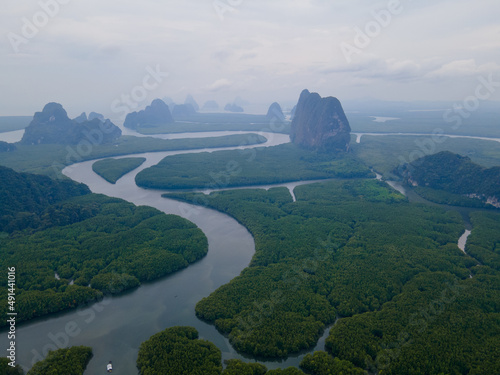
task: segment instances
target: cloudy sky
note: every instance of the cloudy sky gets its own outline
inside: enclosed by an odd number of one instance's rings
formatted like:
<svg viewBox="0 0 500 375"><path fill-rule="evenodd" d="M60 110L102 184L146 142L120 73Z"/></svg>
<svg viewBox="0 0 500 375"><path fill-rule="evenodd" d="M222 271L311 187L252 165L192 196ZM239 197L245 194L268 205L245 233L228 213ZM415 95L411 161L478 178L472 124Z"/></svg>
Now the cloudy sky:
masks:
<svg viewBox="0 0 500 375"><path fill-rule="evenodd" d="M199 103L212 99L223 105L238 96L251 103L251 108L277 101L286 106L295 102L304 88L344 100L367 98L387 100L428 100L461 101L474 94L482 79L500 83L500 2L496 0L385 0L140 0L3 0L0 14L0 115L31 115L50 101L61 102L71 115L93 111L101 112L112 118L125 108L143 107L156 97L170 97L181 103L190 92ZM487 99L500 100L500 84L494 84Z"/></svg>

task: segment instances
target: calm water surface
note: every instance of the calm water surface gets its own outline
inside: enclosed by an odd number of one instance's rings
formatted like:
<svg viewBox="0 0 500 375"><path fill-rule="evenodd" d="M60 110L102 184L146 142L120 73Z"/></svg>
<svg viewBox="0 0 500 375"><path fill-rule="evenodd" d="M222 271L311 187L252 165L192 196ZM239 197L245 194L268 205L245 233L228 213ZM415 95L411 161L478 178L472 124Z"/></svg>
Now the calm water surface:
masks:
<svg viewBox="0 0 500 375"><path fill-rule="evenodd" d="M72 179L87 184L93 192L124 199L137 205L148 205L167 213L182 216L196 224L208 237L209 249L207 256L187 268L153 283L143 285L135 291L118 297L108 298L99 303L76 310L23 324L17 327L17 362L27 370L37 361L41 360L49 350L70 346L84 345L93 347L94 356L87 369L86 375L104 373L106 364L112 359L116 374L130 375L139 373L135 366L139 345L152 335L168 327L179 325L193 326L200 332L200 337L212 341L223 352L223 359L238 358L249 360L234 352L226 338L218 333L214 327L197 319L194 312L195 303L235 277L248 265L255 251L254 240L248 231L232 218L216 211L162 198L163 191L142 189L135 185L135 175L143 169L156 164L167 155L219 150L213 149L183 151L136 154L148 158L144 164L119 180L114 186L92 172L93 161L84 162L67 167L63 172ZM298 366L305 352L284 361L260 362L271 368ZM272 146L289 142L288 135L269 133L259 133L269 139L265 146ZM306 182L259 186L266 189L275 186L287 186L293 196L293 187ZM316 347L309 351L323 350L325 338L329 335L326 329ZM198 138L207 134L192 133L172 136L178 138ZM249 132L217 132L217 136ZM245 146L223 149L242 149L256 146ZM403 187L392 184L403 193ZM0 350L7 344L3 338ZM162 134L161 138L173 137Z"/></svg>

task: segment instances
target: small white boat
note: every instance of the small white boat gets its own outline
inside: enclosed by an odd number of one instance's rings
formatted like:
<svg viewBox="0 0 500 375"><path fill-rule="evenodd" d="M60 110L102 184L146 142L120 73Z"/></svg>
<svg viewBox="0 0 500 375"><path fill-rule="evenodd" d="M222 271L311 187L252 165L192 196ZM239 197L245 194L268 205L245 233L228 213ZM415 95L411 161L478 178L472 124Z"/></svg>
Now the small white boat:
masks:
<svg viewBox="0 0 500 375"><path fill-rule="evenodd" d="M111 373L113 368L112 366L112 362L110 361L107 365L107 372L110 373Z"/></svg>

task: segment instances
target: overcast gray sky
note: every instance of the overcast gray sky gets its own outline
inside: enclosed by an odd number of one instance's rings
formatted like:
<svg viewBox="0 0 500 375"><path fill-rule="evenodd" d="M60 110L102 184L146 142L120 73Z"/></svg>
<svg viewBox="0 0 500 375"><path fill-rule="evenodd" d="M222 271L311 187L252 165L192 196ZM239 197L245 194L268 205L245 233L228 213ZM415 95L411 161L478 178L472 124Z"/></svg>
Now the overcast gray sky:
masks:
<svg viewBox="0 0 500 375"><path fill-rule="evenodd" d="M60 102L72 116L81 112L99 111L111 117L124 109L124 95L132 95L132 100L125 107L143 107L157 97L168 96L181 103L190 92L201 106L205 100L214 99L223 105L238 96L252 103L267 106L273 101L293 103L304 88L341 99L372 98L387 100L432 100L461 101L474 94L481 77L500 83L500 2L496 0L400 0L380 1L360 0L90 0L3 0L0 12L0 115L32 115L50 101ZM500 100L498 84L487 99ZM359 29L366 35L359 36Z"/></svg>

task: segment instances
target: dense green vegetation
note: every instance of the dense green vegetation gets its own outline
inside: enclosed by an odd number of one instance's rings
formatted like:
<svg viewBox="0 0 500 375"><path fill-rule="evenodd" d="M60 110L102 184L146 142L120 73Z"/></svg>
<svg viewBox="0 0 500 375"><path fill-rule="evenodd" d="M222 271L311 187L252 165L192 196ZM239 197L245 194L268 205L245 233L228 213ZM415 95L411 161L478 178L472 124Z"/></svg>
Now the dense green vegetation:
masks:
<svg viewBox="0 0 500 375"><path fill-rule="evenodd" d="M222 373L222 375L305 375L302 371L296 368L291 367L284 369L267 370L267 369L264 365L257 363L248 363L235 359L225 361L226 367Z"/></svg>
<svg viewBox="0 0 500 375"><path fill-rule="evenodd" d="M366 375L365 371L353 365L351 362L332 357L327 353L323 351L318 351L311 354L307 354L301 362L300 367L311 374L318 375L335 375L339 374L346 375Z"/></svg>
<svg viewBox="0 0 500 375"><path fill-rule="evenodd" d="M406 283L421 273L434 272L448 272L456 277L468 278L469 270L476 262L462 254L456 244L464 229L459 214L430 207L409 204L404 197L377 181L336 181L302 186L295 189L298 202L292 203L286 189L228 191L210 195L203 203L233 216L247 227L255 237L256 251L251 266L234 279L197 304L196 311L200 317L214 323L221 332L227 333L234 347L241 352L270 357L280 357L312 346L325 326L333 322L336 316L349 316L377 310L401 292ZM193 201L203 199L192 193L179 193L168 196Z"/></svg>
<svg viewBox="0 0 500 375"><path fill-rule="evenodd" d="M137 362L137 366L141 375L171 374L182 375L220 375L222 370L221 357L220 350L213 344L205 340L198 339L198 333L196 329L191 327L172 327L152 336L140 346Z"/></svg>
<svg viewBox="0 0 500 375"><path fill-rule="evenodd" d="M208 248L206 237L195 225L184 219L173 215L166 215L151 207L138 207L122 200L91 194L86 186L69 181L54 181L45 176L18 173L6 168L0 168L4 183L0 187L0 202L4 235L0 236L0 268L15 267L17 275L16 300L19 314L16 320L20 321L71 308L102 298L103 293L117 293L138 286L140 282L153 280L183 268L204 256ZM4 279L0 293L0 297L7 301L7 288ZM0 313L6 314L7 304L0 306Z"/></svg>
<svg viewBox="0 0 500 375"><path fill-rule="evenodd" d="M0 159L0 164L14 169L18 171L42 174L55 178L63 178L61 171L65 166L82 161L137 153L191 149L226 147L264 143L265 138L255 134L243 134L219 137L165 140L145 137L122 136L112 144L93 145L89 143L78 146L69 146L53 144L29 145L16 144L16 151L3 153Z"/></svg>
<svg viewBox="0 0 500 375"><path fill-rule="evenodd" d="M94 172L102 177L107 181L113 184L119 179L126 174L142 165L147 158L123 158L121 159L106 159L95 162L92 166Z"/></svg>
<svg viewBox="0 0 500 375"><path fill-rule="evenodd" d="M14 131L23 129L27 127L30 123L33 118L32 116L0 116L0 133Z"/></svg>
<svg viewBox="0 0 500 375"><path fill-rule="evenodd" d="M322 153L304 150L292 144L285 144L280 146L270 147L262 147L249 150L236 150L208 153L177 155L166 157L159 164L141 171L136 177L136 183L140 186L148 188L181 189L200 188L219 188L315 179L340 178L367 177L372 175L369 169L348 154L334 154Z"/></svg>
<svg viewBox="0 0 500 375"><path fill-rule="evenodd" d="M269 131L288 134L290 131L290 123L270 120L264 115L239 114L223 113L196 113L188 116L183 119L185 121L178 121L172 124L168 124L156 126L143 126L138 128L137 132L144 134L155 134L173 133L196 132L225 131Z"/></svg>
<svg viewBox="0 0 500 375"><path fill-rule="evenodd" d="M61 374L68 375L83 375L84 372L93 355L91 347L78 346L80 347L73 347L65 349L60 349L56 351L51 351L43 361L37 362L27 374L28 375L57 375Z"/></svg>
<svg viewBox="0 0 500 375"><path fill-rule="evenodd" d="M18 276L16 301L19 311L18 320L24 320L73 307L100 298L103 293L117 293L136 286L141 282L150 281L174 272L203 257L207 251L207 240L201 231L193 224L177 216L164 214L150 207L137 207L121 200L92 194L51 206L40 215L52 221L52 225L29 235L22 232L13 237L0 239L1 267L16 267ZM65 224L68 220L62 217L67 214L76 216L76 223L58 225L59 219ZM1 306L1 313L5 312L6 306ZM5 287L0 293L4 299ZM68 285L70 280L74 280L74 285ZM61 279L56 279L55 274Z"/></svg>
<svg viewBox="0 0 500 375"><path fill-rule="evenodd" d="M140 346L137 362L137 366L141 375L171 374L182 375L294 375L305 375L302 371L291 367L284 370L268 370L264 365L257 363L248 363L234 359L225 361L226 368L222 370L221 351L211 342L199 339L197 330L192 327L177 327L169 328L152 336Z"/></svg>
<svg viewBox="0 0 500 375"><path fill-rule="evenodd" d="M264 375L267 373L267 369L264 365L257 363L248 363L235 359L225 361L226 367L222 373L224 375Z"/></svg>
<svg viewBox="0 0 500 375"><path fill-rule="evenodd" d="M447 272L431 272L419 274L404 286L402 292L378 311L369 312L341 320L331 330L326 343L329 352L334 356L349 361L358 366L387 375L412 374L465 374L476 375L497 373L500 363L500 275L491 269L478 267L473 279L458 279Z"/></svg>
<svg viewBox="0 0 500 375"><path fill-rule="evenodd" d="M8 364L11 362L8 358L0 358L0 374L5 375L24 375L24 373L22 369L19 365L14 366L16 367L12 367Z"/></svg>
<svg viewBox="0 0 500 375"><path fill-rule="evenodd" d="M57 219L54 217L43 217L42 213L52 204L65 200L72 197L84 195L91 193L87 186L70 181L55 181L46 176L35 175L23 173L17 173L11 169L0 166L0 180L2 183L0 186L0 232L5 232L10 233L28 228L37 228L41 226L48 225L43 221L52 221Z"/></svg>
<svg viewBox="0 0 500 375"><path fill-rule="evenodd" d="M438 190L427 187L420 186L412 187L413 191L425 199L432 202L440 204L456 206L478 208L493 208L493 206L486 203L482 200L474 198L469 198L463 195L451 193L443 190Z"/></svg>
<svg viewBox="0 0 500 375"><path fill-rule="evenodd" d="M500 198L500 166L487 169L480 166L474 163L467 157L445 151L423 157L410 164L406 165L402 168L401 173L407 181L438 190L442 190L456 194L473 194L486 197L496 197Z"/></svg>
<svg viewBox="0 0 500 375"><path fill-rule="evenodd" d="M406 164L426 155L433 154L442 151L448 151L465 156L469 156L472 161L484 167L500 166L500 143L498 142L485 140L422 136L363 136L360 144L351 141L351 149L355 155L367 165L374 168L378 172L390 179L399 178L393 174L394 169Z"/></svg>
<svg viewBox="0 0 500 375"><path fill-rule="evenodd" d="M465 251L478 260L484 265L500 271L500 215L491 213L479 212L475 212L470 215L472 224L474 229L468 239Z"/></svg>

